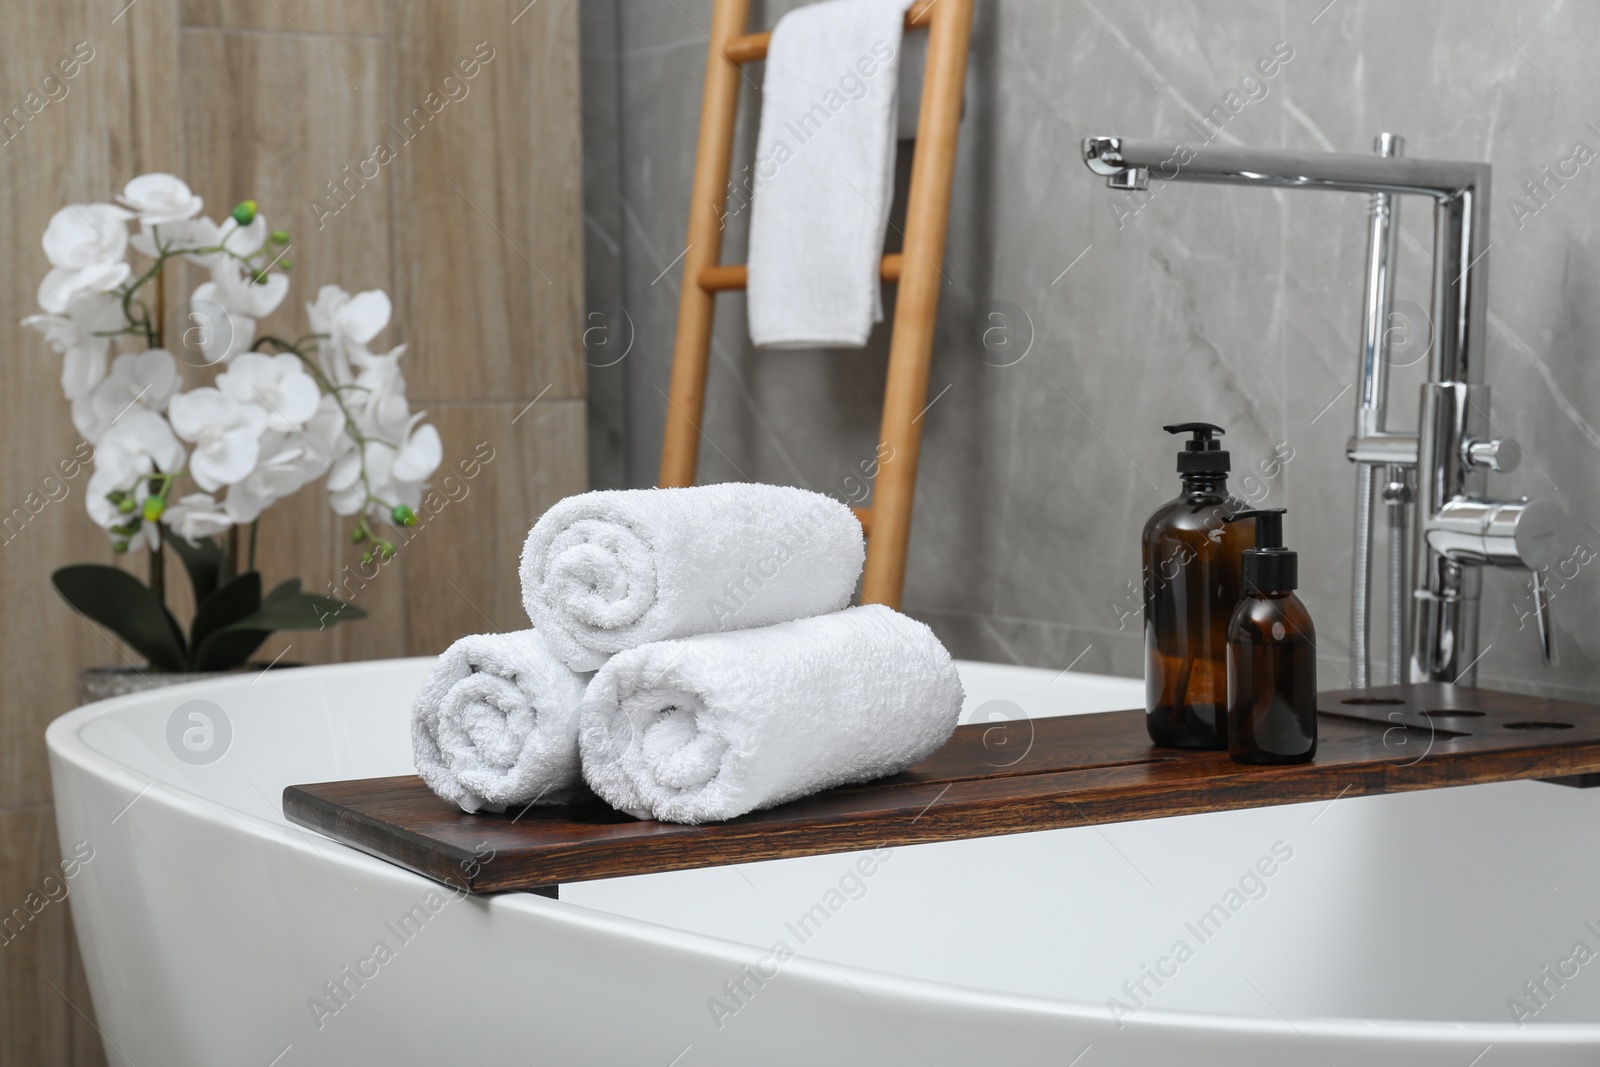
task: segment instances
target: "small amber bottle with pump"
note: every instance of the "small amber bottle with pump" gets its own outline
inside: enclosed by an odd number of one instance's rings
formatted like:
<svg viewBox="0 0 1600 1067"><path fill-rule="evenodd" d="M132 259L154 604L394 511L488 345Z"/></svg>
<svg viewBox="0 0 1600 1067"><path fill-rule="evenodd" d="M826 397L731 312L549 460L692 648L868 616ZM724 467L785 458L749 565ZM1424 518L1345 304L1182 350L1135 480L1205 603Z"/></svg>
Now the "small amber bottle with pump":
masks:
<svg viewBox="0 0 1600 1067"><path fill-rule="evenodd" d="M1226 629L1241 595L1241 552L1255 542L1252 524L1229 525L1224 519L1241 505L1229 499L1226 481L1231 459L1218 440L1224 429L1213 424L1198 422L1164 426L1167 433L1193 435L1176 458L1183 491L1156 511L1147 522L1142 536L1144 623L1146 655L1147 729L1154 744L1179 749L1226 749Z"/></svg>
<svg viewBox="0 0 1600 1067"><path fill-rule="evenodd" d="M1297 554L1284 547L1282 525L1285 508L1243 511L1229 517L1228 522L1254 518L1255 546L1244 551L1242 569L1244 593L1232 616L1227 635L1227 691L1228 750L1234 761L1253 764L1305 763L1314 757L1317 748L1315 631L1309 613L1294 592L1297 586Z"/></svg>

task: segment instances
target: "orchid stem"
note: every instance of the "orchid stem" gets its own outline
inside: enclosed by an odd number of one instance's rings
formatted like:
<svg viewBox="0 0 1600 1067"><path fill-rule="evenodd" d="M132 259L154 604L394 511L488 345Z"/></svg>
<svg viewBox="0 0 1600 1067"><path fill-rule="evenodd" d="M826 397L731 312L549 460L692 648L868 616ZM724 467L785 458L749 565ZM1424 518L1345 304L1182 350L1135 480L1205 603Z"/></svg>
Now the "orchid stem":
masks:
<svg viewBox="0 0 1600 1067"><path fill-rule="evenodd" d="M148 555L148 577L149 585L156 598L159 605L164 609L166 605L165 588L164 539L160 544L151 546Z"/></svg>

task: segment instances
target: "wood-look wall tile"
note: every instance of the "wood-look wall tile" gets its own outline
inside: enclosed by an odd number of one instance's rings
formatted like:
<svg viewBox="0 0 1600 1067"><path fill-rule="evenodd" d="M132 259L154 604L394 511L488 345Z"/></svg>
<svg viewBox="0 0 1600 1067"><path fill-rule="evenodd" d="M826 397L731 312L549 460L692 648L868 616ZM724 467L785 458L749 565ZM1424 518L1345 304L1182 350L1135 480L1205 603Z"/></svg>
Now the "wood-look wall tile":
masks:
<svg viewBox="0 0 1600 1067"><path fill-rule="evenodd" d="M536 518L562 497L587 490L585 466L585 405L581 399L544 400L530 406L520 402L430 404L428 417L439 429L445 445L445 462L434 479L433 508L421 508L422 521L397 557L405 564L408 649L412 654L435 654L465 634L526 628L529 624L521 602L517 568L524 539Z"/></svg>
<svg viewBox="0 0 1600 1067"><path fill-rule="evenodd" d="M352 183L337 216L311 209L328 201L326 186L368 152L382 131L386 54L382 42L352 37L320 38L314 42L292 35L184 30L182 36L186 144L189 179L218 219L238 200L254 198L271 223L290 230L291 296L257 331L295 339L308 331L304 306L323 284L337 284L353 292L375 287L393 292L389 238L391 194L384 177L362 186ZM309 590L326 591L360 555L348 541L349 521L333 514L320 480L273 507L262 520L257 561L267 585L298 576ZM267 661L284 652L289 661L316 662L396 656L404 651L399 582L384 582L363 593L361 605L371 617L318 632L292 633L273 638L258 654ZM178 294L190 291L198 278L190 270ZM393 327L376 342L380 345L398 332Z"/></svg>
<svg viewBox="0 0 1600 1067"><path fill-rule="evenodd" d="M379 35L384 29L384 0L276 0L268 4L260 0L182 0L181 19L185 27L282 31L290 33Z"/></svg>
<svg viewBox="0 0 1600 1067"><path fill-rule="evenodd" d="M180 159L174 65L157 61L176 19L175 0L145 0L113 25L98 5L82 2L12 4L3 11L8 60L0 65L0 113L21 107L28 120L8 130L0 144L0 329L7 342L6 386L0 390L0 426L5 427L5 446L0 452L0 622L0 678L6 697L0 704L0 806L48 801L51 792L43 736L46 723L71 707L74 672L90 664L119 662L127 653L62 603L48 584L49 573L68 562L113 561L109 541L83 514L88 469L75 462L88 452L75 430L60 385L60 358L19 319L36 312L35 289L49 266L40 249L40 236L52 215L70 202L108 201L128 179L143 171L175 167ZM76 474L64 478L63 462ZM74 76L63 77L63 60Z"/></svg>
<svg viewBox="0 0 1600 1067"><path fill-rule="evenodd" d="M0 949L4 965L0 970L0 1064L99 1064L98 1049L74 1050L79 1011L92 1016L92 1006L72 980L74 945L71 941L68 916L71 882L64 879L52 808L39 806L0 811Z"/></svg>
<svg viewBox="0 0 1600 1067"><path fill-rule="evenodd" d="M72 1067L107 1067L107 1060L101 1036L94 1019L91 995L69 908L64 934L68 968L68 983L63 989L71 1003L79 1006L83 1011L73 1011L70 1019L69 1052L68 1064Z"/></svg>
<svg viewBox="0 0 1600 1067"><path fill-rule="evenodd" d="M409 310L403 339L412 343L412 393L432 399L531 399L550 386L549 397L582 396L584 383L579 324L583 305L581 176L578 168L580 127L577 16L574 0L545 0L520 11L503 0L468 0L450 5L398 2L390 9L396 59L389 90L396 204L395 241L399 303Z"/></svg>

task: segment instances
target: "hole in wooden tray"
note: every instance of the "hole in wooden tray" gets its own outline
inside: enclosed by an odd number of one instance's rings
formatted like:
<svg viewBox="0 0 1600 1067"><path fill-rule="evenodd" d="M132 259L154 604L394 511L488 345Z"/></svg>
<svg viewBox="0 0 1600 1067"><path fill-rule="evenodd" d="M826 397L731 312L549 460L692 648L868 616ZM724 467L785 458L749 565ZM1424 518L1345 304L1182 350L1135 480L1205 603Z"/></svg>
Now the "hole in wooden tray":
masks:
<svg viewBox="0 0 1600 1067"><path fill-rule="evenodd" d="M1431 718L1460 718L1483 717L1487 714L1479 710L1458 709L1426 709L1418 713Z"/></svg>
<svg viewBox="0 0 1600 1067"><path fill-rule="evenodd" d="M1574 724L1570 723L1554 721L1522 721L1502 724L1506 729L1529 730L1538 730L1542 729L1561 730L1574 728Z"/></svg>
<svg viewBox="0 0 1600 1067"><path fill-rule="evenodd" d="M1340 700L1340 704L1351 705L1403 705L1407 702L1401 698L1383 697L1353 697Z"/></svg>
<svg viewBox="0 0 1600 1067"><path fill-rule="evenodd" d="M1153 756L1153 757L1064 766L1031 767L974 774L928 775L906 772L865 783L836 787L828 792L842 793L893 786L918 786L1015 777L1029 775L1056 774L1100 770L1131 766L1177 762L1178 756Z"/></svg>
<svg viewBox="0 0 1600 1067"><path fill-rule="evenodd" d="M1387 718L1376 718L1373 713L1359 714L1325 710L1319 707L1318 716L1341 722L1388 732L1398 730L1408 734L1412 733L1440 740L1451 740L1473 735L1463 729L1453 729L1430 720L1426 725L1413 722L1407 722L1400 718L1401 712L1389 712ZM1464 722L1453 725L1464 728Z"/></svg>

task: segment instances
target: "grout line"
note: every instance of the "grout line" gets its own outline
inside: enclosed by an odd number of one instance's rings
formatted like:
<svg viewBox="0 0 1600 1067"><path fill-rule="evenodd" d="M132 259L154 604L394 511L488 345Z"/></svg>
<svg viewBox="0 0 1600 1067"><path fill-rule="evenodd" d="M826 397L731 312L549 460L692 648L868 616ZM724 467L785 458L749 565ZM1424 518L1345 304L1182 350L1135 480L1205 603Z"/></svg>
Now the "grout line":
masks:
<svg viewBox="0 0 1600 1067"><path fill-rule="evenodd" d="M39 801L37 802L24 802L9 804L0 804L0 815L15 812L53 810L53 801Z"/></svg>
<svg viewBox="0 0 1600 1067"><path fill-rule="evenodd" d="M259 27L241 27L194 24L180 24L178 28L180 33L231 34L298 38L307 37L382 42L387 41L391 35L384 33L361 33L345 31L327 31L315 30L298 33L292 30L282 30Z"/></svg>
<svg viewBox="0 0 1600 1067"><path fill-rule="evenodd" d="M560 403L587 403L589 398L583 395L551 397L541 394L537 397L480 397L456 399L426 398L412 398L412 404L419 407L425 406L430 409L454 406L508 406L518 405L525 406L534 400L547 404Z"/></svg>

